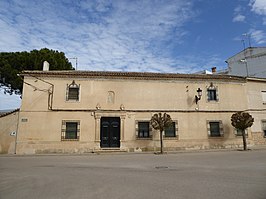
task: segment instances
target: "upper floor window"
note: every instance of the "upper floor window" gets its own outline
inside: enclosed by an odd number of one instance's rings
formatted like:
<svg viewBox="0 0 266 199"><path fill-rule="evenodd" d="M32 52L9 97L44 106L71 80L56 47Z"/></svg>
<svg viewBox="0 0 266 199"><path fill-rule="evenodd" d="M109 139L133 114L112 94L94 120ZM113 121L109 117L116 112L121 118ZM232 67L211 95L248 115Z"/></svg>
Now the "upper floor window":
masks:
<svg viewBox="0 0 266 199"><path fill-rule="evenodd" d="M136 130L137 136L139 138L149 138L153 135L151 135L150 122L148 121L137 121L136 123L137 127L136 125L137 129Z"/></svg>
<svg viewBox="0 0 266 199"><path fill-rule="evenodd" d="M213 84L212 82L208 88L207 86L207 100L210 101L218 101L218 87L213 85Z"/></svg>
<svg viewBox="0 0 266 199"><path fill-rule="evenodd" d="M215 89L209 89L207 90L208 94L208 101L216 101L217 100L217 96L216 91Z"/></svg>
<svg viewBox="0 0 266 199"><path fill-rule="evenodd" d="M168 127L166 128L164 133L165 135L165 137L176 137L177 135L177 122L175 121L176 122L172 122L172 124Z"/></svg>
<svg viewBox="0 0 266 199"><path fill-rule="evenodd" d="M79 101L80 85L76 84L74 80L73 80L71 84L69 85L67 85L67 89L66 100L69 101Z"/></svg>
<svg viewBox="0 0 266 199"><path fill-rule="evenodd" d="M223 128L222 121L208 121L207 123L208 135L211 137L219 137L223 136Z"/></svg>

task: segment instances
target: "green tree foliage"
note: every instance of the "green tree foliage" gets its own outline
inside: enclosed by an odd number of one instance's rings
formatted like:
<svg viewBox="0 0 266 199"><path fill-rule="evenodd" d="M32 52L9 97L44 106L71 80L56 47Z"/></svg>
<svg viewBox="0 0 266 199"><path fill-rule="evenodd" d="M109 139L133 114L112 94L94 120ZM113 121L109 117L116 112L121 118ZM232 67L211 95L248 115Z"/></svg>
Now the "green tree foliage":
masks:
<svg viewBox="0 0 266 199"><path fill-rule="evenodd" d="M44 48L39 50L33 50L29 52L23 51L25 52L0 52L0 86L4 91L6 93L11 94L15 93L20 95L22 92L23 83L22 80L17 74L24 70L42 70L44 61L48 61L50 65L49 70L74 70L70 61L66 58L64 53L53 50L48 49Z"/></svg>
<svg viewBox="0 0 266 199"><path fill-rule="evenodd" d="M234 128L239 129L242 133L243 142L243 146L244 150L247 150L247 146L245 130L253 125L254 121L254 118L248 113L239 111L241 112L239 112L234 113L231 117L231 123Z"/></svg>
<svg viewBox="0 0 266 199"><path fill-rule="evenodd" d="M160 132L160 141L161 155L163 152L163 131L173 123L172 119L171 119L170 115L169 115L165 113L162 116L162 113L158 113L160 114L154 114L151 119L150 122L151 126L156 130L159 130Z"/></svg>

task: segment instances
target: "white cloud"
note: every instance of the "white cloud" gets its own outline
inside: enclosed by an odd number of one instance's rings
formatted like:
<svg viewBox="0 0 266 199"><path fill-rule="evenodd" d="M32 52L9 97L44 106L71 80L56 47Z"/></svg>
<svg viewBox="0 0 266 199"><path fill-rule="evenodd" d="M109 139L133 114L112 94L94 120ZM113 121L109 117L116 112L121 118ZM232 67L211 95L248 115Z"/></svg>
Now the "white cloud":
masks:
<svg viewBox="0 0 266 199"><path fill-rule="evenodd" d="M176 43L182 43L183 38L186 34L186 30L183 28L184 24L195 16L192 10L192 4L185 0L175 1L95 1L90 0L68 4L62 4L60 0L55 2L49 1L30 1L26 0L18 2L16 1L5 2L2 9L3 17L1 26L5 31L0 33L0 38L8 38L6 39L0 39L0 51L16 51L38 49L45 47L54 49L65 52L68 57L78 57L79 69L94 70L126 70L133 71L137 70L146 71L154 71L169 72L165 66L169 66L172 71L177 71L179 61L169 56L165 43L169 43L174 37ZM160 51L163 47L164 51Z"/></svg>
<svg viewBox="0 0 266 199"><path fill-rule="evenodd" d="M233 22L241 22L245 21L245 16L241 15L242 14L238 14L233 18Z"/></svg>
<svg viewBox="0 0 266 199"><path fill-rule="evenodd" d="M250 7L251 5L251 11L252 11L257 14L263 16L262 21L262 25L266 25L266 0L250 0L249 5ZM266 35L265 30L261 30L251 29L250 31L251 37L256 43L260 45L261 44L265 44L266 42Z"/></svg>
<svg viewBox="0 0 266 199"><path fill-rule="evenodd" d="M263 30L258 30L252 29L250 30L251 38L258 44L265 44L266 42L266 36L265 32L261 31Z"/></svg>
<svg viewBox="0 0 266 199"><path fill-rule="evenodd" d="M251 10L257 14L262 15L266 15L266 1L264 0L250 0L250 1L249 5L253 8Z"/></svg>
<svg viewBox="0 0 266 199"><path fill-rule="evenodd" d="M232 21L235 22L244 22L246 18L242 13L246 10L241 6L239 4L234 10L234 16Z"/></svg>

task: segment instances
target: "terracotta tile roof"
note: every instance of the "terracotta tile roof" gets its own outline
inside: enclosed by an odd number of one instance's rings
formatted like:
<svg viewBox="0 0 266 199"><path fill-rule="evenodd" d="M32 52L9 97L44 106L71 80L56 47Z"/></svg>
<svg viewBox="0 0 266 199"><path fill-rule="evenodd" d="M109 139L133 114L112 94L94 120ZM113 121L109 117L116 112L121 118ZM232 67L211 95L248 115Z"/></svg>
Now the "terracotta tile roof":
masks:
<svg viewBox="0 0 266 199"><path fill-rule="evenodd" d="M212 80L233 81L245 81L245 78L243 77L225 75L213 74L190 74L168 73L163 73L141 72L118 72L96 71L79 71L69 70L67 71L24 71L19 75L24 76L47 77L70 77L91 78L114 79L134 79L157 80L176 80L180 79L189 80Z"/></svg>

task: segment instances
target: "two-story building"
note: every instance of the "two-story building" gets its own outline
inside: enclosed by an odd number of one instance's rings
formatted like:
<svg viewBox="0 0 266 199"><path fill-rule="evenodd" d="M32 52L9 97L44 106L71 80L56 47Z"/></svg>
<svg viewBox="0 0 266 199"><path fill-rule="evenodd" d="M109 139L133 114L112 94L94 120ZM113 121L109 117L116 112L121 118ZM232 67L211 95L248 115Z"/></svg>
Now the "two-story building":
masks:
<svg viewBox="0 0 266 199"><path fill-rule="evenodd" d="M228 148L242 147L242 138L231 125L231 115L237 111L250 110L251 114L255 114L255 125L248 132L248 144L251 146L255 144L265 144L266 116L264 93L266 89L265 79L248 79L241 77L223 75L173 74L127 72L64 71L24 71L21 75L24 79L22 104L20 110L16 146L16 153L21 154L46 153L81 153L105 150L138 151L155 151L159 149L159 133L152 128L149 122L153 114L160 112L169 114L174 122L164 133L164 145L166 150Z"/></svg>

